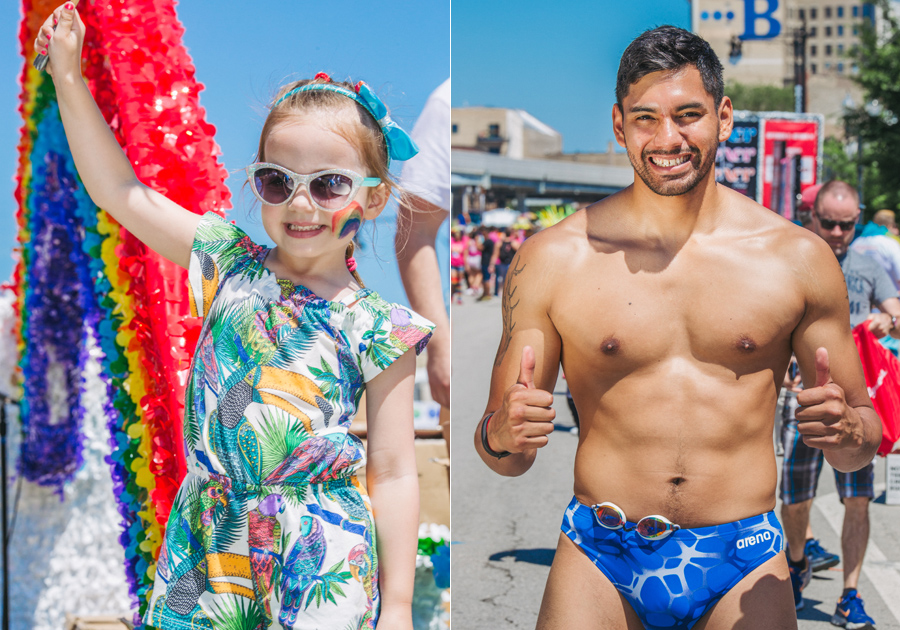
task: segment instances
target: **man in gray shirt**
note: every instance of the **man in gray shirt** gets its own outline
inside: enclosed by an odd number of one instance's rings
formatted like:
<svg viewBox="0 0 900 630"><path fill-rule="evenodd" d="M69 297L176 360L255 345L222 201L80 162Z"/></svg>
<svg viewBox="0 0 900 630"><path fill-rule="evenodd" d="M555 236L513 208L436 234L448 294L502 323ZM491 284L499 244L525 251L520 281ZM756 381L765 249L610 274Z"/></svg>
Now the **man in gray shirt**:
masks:
<svg viewBox="0 0 900 630"><path fill-rule="evenodd" d="M896 287L882 267L874 259L849 249L860 212L858 194L845 182L835 180L827 183L819 190L811 215L810 229L826 241L840 262L847 286L851 328L868 320L870 329L878 338L887 335L900 336L897 327L900 308ZM803 607L801 592L809 581L812 569L823 569L838 563L837 557L822 550L809 532L809 515L823 461L823 451L806 445L798 431L794 413L797 408L796 396L790 396L785 404L786 422L783 430L784 454L781 494L782 502L782 519L788 544L788 556L796 607ZM842 548L844 563L844 590L832 619L832 624L851 628L874 627L874 621L865 613L862 600L857 593L857 583L869 535L868 503L874 496L872 463L853 473L835 472L837 488L845 509L842 538ZM829 560L814 562L818 556L830 556ZM872 307L876 307L882 312L872 313Z"/></svg>

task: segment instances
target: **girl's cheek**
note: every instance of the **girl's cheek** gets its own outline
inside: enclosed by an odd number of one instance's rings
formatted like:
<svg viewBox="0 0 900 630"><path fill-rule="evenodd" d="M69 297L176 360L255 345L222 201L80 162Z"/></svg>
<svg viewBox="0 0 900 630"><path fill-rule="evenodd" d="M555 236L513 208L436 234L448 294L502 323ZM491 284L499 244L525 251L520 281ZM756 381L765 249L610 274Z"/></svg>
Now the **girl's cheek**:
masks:
<svg viewBox="0 0 900 630"><path fill-rule="evenodd" d="M354 201L347 207L332 214L332 233L342 239L346 237L355 235L360 229L363 217L362 209L359 203Z"/></svg>

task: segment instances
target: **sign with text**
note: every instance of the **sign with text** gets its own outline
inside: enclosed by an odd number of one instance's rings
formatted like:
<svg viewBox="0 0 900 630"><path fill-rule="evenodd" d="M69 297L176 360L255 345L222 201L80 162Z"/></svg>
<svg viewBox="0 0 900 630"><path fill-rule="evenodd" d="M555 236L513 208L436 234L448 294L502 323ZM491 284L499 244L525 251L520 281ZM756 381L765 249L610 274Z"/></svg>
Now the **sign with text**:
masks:
<svg viewBox="0 0 900 630"><path fill-rule="evenodd" d="M737 34L742 41L763 40L771 40L783 34L783 23L786 11L780 5L779 0L692 0L693 10L692 29L703 37L705 30L726 27L731 34Z"/></svg>
<svg viewBox="0 0 900 630"><path fill-rule="evenodd" d="M744 0L744 20L745 26L744 31L740 36L742 40L752 40L771 39L777 37L781 32L781 24L775 15L778 8L778 0Z"/></svg>
<svg viewBox="0 0 900 630"><path fill-rule="evenodd" d="M753 199L758 201L758 174L759 132L760 122L758 117L750 116L740 119L736 116L733 130L729 138L724 142L720 143L716 156L715 177L717 182L725 185Z"/></svg>
<svg viewBox="0 0 900 630"><path fill-rule="evenodd" d="M773 116L764 118L761 125L762 176L760 204L788 218L793 220L797 196L806 188L815 184L819 158L820 135L822 126L821 117L810 117L806 119L787 117L782 118Z"/></svg>
<svg viewBox="0 0 900 630"><path fill-rule="evenodd" d="M886 457L886 498L885 503L889 505L900 505L900 454L888 454Z"/></svg>

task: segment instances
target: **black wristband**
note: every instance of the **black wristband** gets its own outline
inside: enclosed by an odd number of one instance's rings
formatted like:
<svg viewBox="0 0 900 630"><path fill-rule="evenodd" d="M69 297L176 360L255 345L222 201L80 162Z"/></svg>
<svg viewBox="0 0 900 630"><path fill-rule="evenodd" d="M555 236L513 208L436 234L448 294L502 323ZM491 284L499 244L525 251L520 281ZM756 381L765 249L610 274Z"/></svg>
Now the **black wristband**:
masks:
<svg viewBox="0 0 900 630"><path fill-rule="evenodd" d="M481 430L481 437L482 445L486 453L498 459L501 459L510 455L511 453L507 451L498 452L493 450L489 445L487 434L487 427L488 423L494 414L492 412L483 420Z"/></svg>

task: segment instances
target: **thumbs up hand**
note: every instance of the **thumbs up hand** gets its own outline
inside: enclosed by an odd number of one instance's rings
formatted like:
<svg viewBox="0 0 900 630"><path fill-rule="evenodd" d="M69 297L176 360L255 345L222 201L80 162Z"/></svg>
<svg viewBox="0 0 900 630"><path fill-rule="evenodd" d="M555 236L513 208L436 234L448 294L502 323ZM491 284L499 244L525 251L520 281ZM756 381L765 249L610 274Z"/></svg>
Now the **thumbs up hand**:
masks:
<svg viewBox="0 0 900 630"><path fill-rule="evenodd" d="M527 345L523 350L517 382L506 391L501 406L489 419L488 432L488 440L491 450L516 453L545 446L548 442L548 436L554 429L555 410L551 408L553 397L552 393L536 388L534 378L536 362L533 348Z"/></svg>
<svg viewBox="0 0 900 630"><path fill-rule="evenodd" d="M523 348L522 358L520 364L520 369L519 376L517 380L517 384L521 384L527 389L535 389L534 380L534 373L536 365L536 361L533 349L528 345Z"/></svg>
<svg viewBox="0 0 900 630"><path fill-rule="evenodd" d="M815 358L816 379L814 386L804 390L798 394L797 401L800 406L795 414L799 431L808 446L823 449L840 448L858 442L861 423L858 413L847 404L843 389L831 379L828 351L824 348L817 348Z"/></svg>

